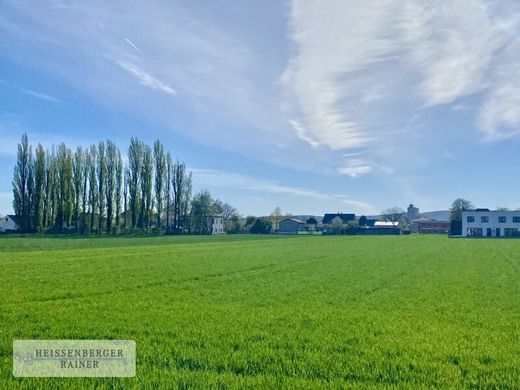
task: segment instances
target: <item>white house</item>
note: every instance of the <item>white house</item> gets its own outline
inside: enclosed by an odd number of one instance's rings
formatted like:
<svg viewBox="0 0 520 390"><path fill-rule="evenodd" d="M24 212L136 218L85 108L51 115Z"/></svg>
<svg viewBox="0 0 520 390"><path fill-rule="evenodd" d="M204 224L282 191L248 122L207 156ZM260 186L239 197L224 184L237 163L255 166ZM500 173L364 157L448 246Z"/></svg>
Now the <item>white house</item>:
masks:
<svg viewBox="0 0 520 390"><path fill-rule="evenodd" d="M374 223L374 227L379 228L394 228L399 226L399 224L396 220L396 222L386 221L377 221Z"/></svg>
<svg viewBox="0 0 520 390"><path fill-rule="evenodd" d="M520 237L520 211L491 211L487 209L478 209L471 211L462 211L462 236L479 237Z"/></svg>
<svg viewBox="0 0 520 390"><path fill-rule="evenodd" d="M7 216L0 217L0 232L11 231L18 230L18 226L16 222L18 218L14 215L5 215Z"/></svg>
<svg viewBox="0 0 520 390"><path fill-rule="evenodd" d="M208 222L208 228L212 235L221 234L225 233L224 232L224 220L223 216L217 215L213 215L215 216L209 216L207 220Z"/></svg>

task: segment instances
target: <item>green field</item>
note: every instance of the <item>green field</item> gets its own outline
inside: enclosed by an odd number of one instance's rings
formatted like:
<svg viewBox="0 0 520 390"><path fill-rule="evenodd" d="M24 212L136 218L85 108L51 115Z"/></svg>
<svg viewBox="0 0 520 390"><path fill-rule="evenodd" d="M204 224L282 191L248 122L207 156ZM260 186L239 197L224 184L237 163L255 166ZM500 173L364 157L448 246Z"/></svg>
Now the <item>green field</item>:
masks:
<svg viewBox="0 0 520 390"><path fill-rule="evenodd" d="M375 387L432 388L520 388L520 240L487 240L451 239L441 236L390 236L386 237L306 236L296 237L224 236L218 237L95 238L31 237L0 237L0 388L104 387L109 388L249 387L268 388L360 388ZM137 377L100 379L72 378L21 379L12 377L12 339L132 339L137 342Z"/></svg>

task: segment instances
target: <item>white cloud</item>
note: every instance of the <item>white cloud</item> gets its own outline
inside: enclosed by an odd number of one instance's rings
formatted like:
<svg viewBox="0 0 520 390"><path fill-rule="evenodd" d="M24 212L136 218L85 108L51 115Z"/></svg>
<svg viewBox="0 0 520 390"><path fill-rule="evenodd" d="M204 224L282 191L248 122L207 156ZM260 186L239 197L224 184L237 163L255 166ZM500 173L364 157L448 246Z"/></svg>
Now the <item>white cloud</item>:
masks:
<svg viewBox="0 0 520 390"><path fill-rule="evenodd" d="M28 95L35 97L39 99L48 101L56 103L60 103L63 102L59 99L47 94L29 89L10 83L3 79L0 79L0 84L3 84L8 85Z"/></svg>
<svg viewBox="0 0 520 390"><path fill-rule="evenodd" d="M505 51L502 57L502 62L498 64L491 76L492 79L489 92L486 96L482 110L479 116L480 126L486 140L490 141L507 139L520 135L520 39L516 39Z"/></svg>
<svg viewBox="0 0 520 390"><path fill-rule="evenodd" d="M372 171L372 167L367 165L360 165L356 166L340 167L338 170L339 173L347 175L352 177L356 177L361 175L366 174Z"/></svg>
<svg viewBox="0 0 520 390"><path fill-rule="evenodd" d="M62 102L61 100L50 95L32 90L20 87L17 87L19 90L28 95L35 97L39 99L48 101L56 103L58 103Z"/></svg>
<svg viewBox="0 0 520 390"><path fill-rule="evenodd" d="M255 178L250 176L217 170L203 169L191 169L194 175L194 179L203 186L214 187L227 187L237 189L253 191L259 191L274 194L287 194L299 197L304 197L325 200L337 200L347 205L371 210L372 206L366 202L352 199L347 196L340 194L336 194L324 192L320 192L310 189L298 187L294 187L277 184L272 182Z"/></svg>
<svg viewBox="0 0 520 390"><path fill-rule="evenodd" d="M149 88L166 93L173 96L177 95L177 92L171 87L165 83L159 80L149 73L143 70L136 65L129 62L116 61L117 65L123 69L139 80L140 84Z"/></svg>
<svg viewBox="0 0 520 390"><path fill-rule="evenodd" d="M295 46L291 60L281 80L284 90L283 110L291 122L296 135L311 146L331 149L370 148L376 155L390 143L394 144L398 141L391 136L418 112L436 105L457 104L460 99L477 94L485 96L480 122L487 136L493 138L508 137L519 133L518 124L520 115L518 73L519 55L504 55L505 47L519 39L520 6L512 1L503 1L510 6L501 8L494 3L481 0L442 0L434 2L411 0L372 0L364 1L332 0L326 3L293 0L290 18L291 36ZM354 175L370 168L340 167L339 172ZM500 71L501 77L493 75L498 69L510 65L515 71Z"/></svg>

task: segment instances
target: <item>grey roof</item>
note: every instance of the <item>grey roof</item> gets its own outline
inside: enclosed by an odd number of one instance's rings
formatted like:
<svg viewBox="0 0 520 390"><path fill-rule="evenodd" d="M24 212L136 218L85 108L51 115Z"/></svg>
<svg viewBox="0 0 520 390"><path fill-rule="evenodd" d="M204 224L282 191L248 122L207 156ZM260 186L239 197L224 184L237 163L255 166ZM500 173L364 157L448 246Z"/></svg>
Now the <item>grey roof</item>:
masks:
<svg viewBox="0 0 520 390"><path fill-rule="evenodd" d="M331 222L335 217L340 217L344 223L355 220L355 214L332 213L331 213L328 213L324 215L322 223L327 224Z"/></svg>
<svg viewBox="0 0 520 390"><path fill-rule="evenodd" d="M290 220L300 224L304 224L306 223L302 221L294 218L286 218L278 222L280 223L284 221Z"/></svg>
<svg viewBox="0 0 520 390"><path fill-rule="evenodd" d="M8 217L14 221L16 223L20 222L19 221L19 217L16 215L6 215L6 217Z"/></svg>

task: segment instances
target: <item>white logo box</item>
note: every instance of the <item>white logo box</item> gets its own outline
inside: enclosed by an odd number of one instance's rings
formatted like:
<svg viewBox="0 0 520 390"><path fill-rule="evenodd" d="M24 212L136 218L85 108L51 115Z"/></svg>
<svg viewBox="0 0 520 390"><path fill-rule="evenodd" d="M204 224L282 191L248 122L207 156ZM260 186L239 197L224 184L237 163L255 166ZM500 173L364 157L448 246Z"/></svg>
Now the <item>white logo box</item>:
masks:
<svg viewBox="0 0 520 390"><path fill-rule="evenodd" d="M134 340L13 340L13 376L18 377L134 377L136 372L136 344Z"/></svg>

